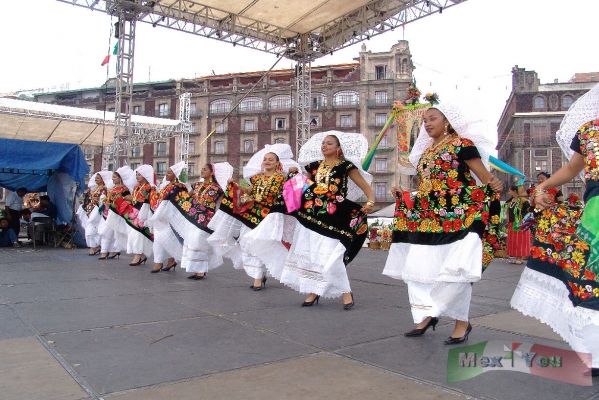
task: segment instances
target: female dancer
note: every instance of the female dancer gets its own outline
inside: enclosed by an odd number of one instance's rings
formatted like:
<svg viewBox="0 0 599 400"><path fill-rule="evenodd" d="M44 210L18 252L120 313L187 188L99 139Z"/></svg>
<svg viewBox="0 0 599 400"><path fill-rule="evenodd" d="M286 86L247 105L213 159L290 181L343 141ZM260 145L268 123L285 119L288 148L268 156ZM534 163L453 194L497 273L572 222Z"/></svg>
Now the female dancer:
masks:
<svg viewBox="0 0 599 400"><path fill-rule="evenodd" d="M120 217L115 213L116 201L130 194L133 188L135 180L135 176L132 170L127 166L123 166L112 173L113 188L109 190L106 198L104 199L102 213L103 219L100 223L98 231L101 236L101 254L99 260L119 258L120 251L126 249L126 242L127 238L114 229L119 229L118 224Z"/></svg>
<svg viewBox="0 0 599 400"><path fill-rule="evenodd" d="M132 195L125 198L129 205L120 213L123 217L129 226L127 244L127 253L135 254L129 265L136 266L146 262L148 256L152 254L153 243L153 236L145 223L148 219L150 215L150 201L153 196L156 189L154 171L152 165L141 165L135 170L137 183L133 191Z"/></svg>
<svg viewBox="0 0 599 400"><path fill-rule="evenodd" d="M568 342L575 351L591 354L594 376L599 372L599 162L599 84L573 103L566 115L556 135L557 139L569 162L549 178L539 184L535 190L534 197L537 211L537 224L531 249L531 254L511 301L511 306L526 315L534 317L547 324ZM586 189L584 195L585 207L556 203L550 194L550 190L571 181L582 170L586 181Z"/></svg>
<svg viewBox="0 0 599 400"><path fill-rule="evenodd" d="M153 248L154 260L154 266L151 273L157 273L161 271L169 271L175 268L177 264L175 258L180 260L182 251L182 239L178 238L168 217L167 206L169 196L177 190L187 191L187 186L181 181L185 181L185 172L186 167L185 162L182 161L171 166L167 171L158 194L154 198L151 202L152 209L155 213L148 221L148 225L152 227L154 236Z"/></svg>
<svg viewBox="0 0 599 400"><path fill-rule="evenodd" d="M393 241L383 273L393 278L402 280L407 283L412 313L416 328L404 335L408 337L420 336L431 326L435 328L439 316L446 315L456 320L453 333L444 343L449 345L464 342L472 329L468 317L473 282L480 280L483 268L491 261L494 251L492 244L497 243L496 228L489 231L489 222L499 223L500 204L498 200L493 202L493 213L498 214L491 216L489 207L491 193L487 187L477 185L472 173L483 183L496 192L502 189L502 183L488 171L481 159L487 161L489 152L495 148L491 140L471 133L475 129L466 120L457 108L449 104L440 104L428 109L425 113L420 134L410 155L410 162L416 166L419 180L419 189L413 201L408 192L398 192L394 224Z"/></svg>
<svg viewBox="0 0 599 400"><path fill-rule="evenodd" d="M283 186L286 180L286 170L292 163L292 152L289 144L273 144L266 147L252 156L244 171L244 177L250 180L250 187L240 189L236 184L230 183L227 187L219 209L207 227L214 231L208 240L218 256L225 256L231 259L235 268L244 270L253 280L253 284L249 287L257 292L265 287L266 277L266 269L260 259L250 254L245 243L246 236L261 223L264 218L271 213L284 213L285 209L282 196Z"/></svg>
<svg viewBox="0 0 599 400"><path fill-rule="evenodd" d="M302 305L311 306L318 303L320 296L333 298L341 296L345 310L350 310L355 304L345 266L358 254L367 235L367 225L365 213L373 212L374 195L369 183L362 174L370 180L371 176L359 169L359 163L366 154L368 147L366 139L360 134L331 131L316 134L301 148L299 159L301 163L310 163L305 167L312 183L302 194L301 208L293 213L299 223L295 227L292 244L285 261L281 275L281 282L308 296ZM369 201L362 207L350 200L364 193ZM361 191L349 187L353 182Z"/></svg>
<svg viewBox="0 0 599 400"><path fill-rule="evenodd" d="M524 216L529 212L530 205L526 197L522 196L521 191L523 191L520 186L512 185L508 191L509 199L506 203L507 211L507 255L514 258L509 262L520 265L529 256L530 252L531 237L530 230L521 230L520 225Z"/></svg>
<svg viewBox="0 0 599 400"><path fill-rule="evenodd" d="M89 248L89 256L97 255L100 251L101 238L98 232L98 226L102 218L99 209L101 198L107 196L107 190L111 189L113 185L112 180L112 171L99 171L92 175L88 183L88 189L84 195L83 203L78 209L77 214L85 231L85 235L86 243Z"/></svg>

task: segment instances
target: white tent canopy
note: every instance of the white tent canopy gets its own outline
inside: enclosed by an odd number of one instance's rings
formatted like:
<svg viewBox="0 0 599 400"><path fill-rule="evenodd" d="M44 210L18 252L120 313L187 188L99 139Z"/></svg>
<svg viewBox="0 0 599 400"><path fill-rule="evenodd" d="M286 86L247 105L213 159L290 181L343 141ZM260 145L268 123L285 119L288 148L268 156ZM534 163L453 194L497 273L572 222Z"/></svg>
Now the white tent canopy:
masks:
<svg viewBox="0 0 599 400"><path fill-rule="evenodd" d="M83 145L102 146L110 145L114 138L114 125L115 113L113 112L57 105L6 98L0 98L0 138L67 143ZM174 131L178 129L181 121L175 120L135 115L131 115L132 134L145 130L165 130Z"/></svg>

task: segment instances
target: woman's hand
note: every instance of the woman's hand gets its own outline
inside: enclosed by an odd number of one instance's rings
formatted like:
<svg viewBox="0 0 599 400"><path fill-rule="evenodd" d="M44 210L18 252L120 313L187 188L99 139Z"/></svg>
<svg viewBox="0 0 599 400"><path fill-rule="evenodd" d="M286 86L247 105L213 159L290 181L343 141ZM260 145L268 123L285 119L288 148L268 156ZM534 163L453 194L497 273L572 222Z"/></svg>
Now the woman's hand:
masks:
<svg viewBox="0 0 599 400"><path fill-rule="evenodd" d="M493 175L492 175L487 184L494 192L498 193L502 191L503 189L503 182Z"/></svg>
<svg viewBox="0 0 599 400"><path fill-rule="evenodd" d="M373 212L374 210L374 202L370 201L368 201L361 209L362 212L366 214L369 214Z"/></svg>
<svg viewBox="0 0 599 400"><path fill-rule="evenodd" d="M399 193L403 192L403 189L399 186L392 186L391 189L390 193L395 196L398 192Z"/></svg>
<svg viewBox="0 0 599 400"><path fill-rule="evenodd" d="M133 199L132 195L127 195L123 197L124 200L128 202L131 202Z"/></svg>
<svg viewBox="0 0 599 400"><path fill-rule="evenodd" d="M536 188L533 195L534 199L535 207L537 209L543 210L548 208L553 205L554 202L551 196L542 188Z"/></svg>
<svg viewBox="0 0 599 400"><path fill-rule="evenodd" d="M297 167L293 167L289 168L289 174L297 174L299 171Z"/></svg>

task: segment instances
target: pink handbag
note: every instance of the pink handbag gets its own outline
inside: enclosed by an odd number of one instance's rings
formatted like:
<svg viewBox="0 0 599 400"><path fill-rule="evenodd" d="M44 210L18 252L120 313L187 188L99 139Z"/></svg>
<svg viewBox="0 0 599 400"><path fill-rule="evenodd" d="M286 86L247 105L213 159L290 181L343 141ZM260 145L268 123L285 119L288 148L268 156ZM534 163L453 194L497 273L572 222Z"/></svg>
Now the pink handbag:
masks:
<svg viewBox="0 0 599 400"><path fill-rule="evenodd" d="M301 208L301 203L303 191L305 190L306 184L308 180L306 177L298 173L293 177L289 179L284 183L283 190L283 196L287 210L290 213L297 210Z"/></svg>

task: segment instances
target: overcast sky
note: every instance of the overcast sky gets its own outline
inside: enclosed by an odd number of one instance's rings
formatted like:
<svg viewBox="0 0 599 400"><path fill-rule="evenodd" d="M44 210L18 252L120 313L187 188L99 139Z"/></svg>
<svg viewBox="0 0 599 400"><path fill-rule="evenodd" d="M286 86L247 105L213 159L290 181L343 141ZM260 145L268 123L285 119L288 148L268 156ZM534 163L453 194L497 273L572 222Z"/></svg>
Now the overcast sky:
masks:
<svg viewBox="0 0 599 400"><path fill-rule="evenodd" d="M597 18L599 14L599 0L470 0L438 14L409 24L405 27L373 38L365 42L369 51L386 51L401 38L408 39L416 69L414 74L422 92L436 91L442 99L458 100L495 125L511 89L511 68L516 65L537 71L542 82L565 81L576 72L599 71ZM0 81L0 93L41 88L69 89L100 86L106 79L107 69L99 65L109 49L110 16L52 0L3 1L3 20L0 26L0 35L3 39ZM135 81L174 79L206 75L268 69L275 60L274 56L220 42L145 24L138 24L135 55ZM358 55L361 43L318 60L315 65L350 62ZM279 67L291 67L291 61L283 59ZM114 61L110 67L110 76L114 76Z"/></svg>

